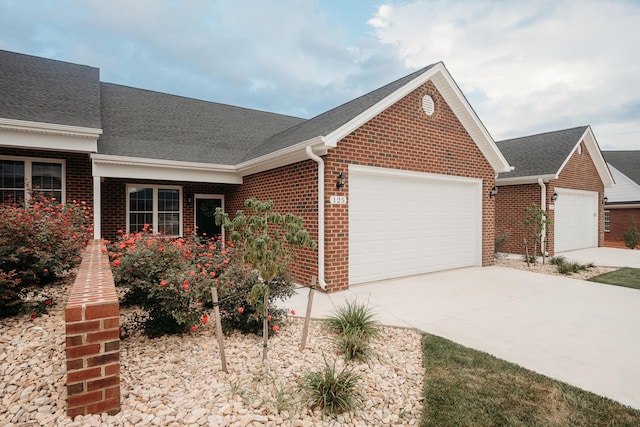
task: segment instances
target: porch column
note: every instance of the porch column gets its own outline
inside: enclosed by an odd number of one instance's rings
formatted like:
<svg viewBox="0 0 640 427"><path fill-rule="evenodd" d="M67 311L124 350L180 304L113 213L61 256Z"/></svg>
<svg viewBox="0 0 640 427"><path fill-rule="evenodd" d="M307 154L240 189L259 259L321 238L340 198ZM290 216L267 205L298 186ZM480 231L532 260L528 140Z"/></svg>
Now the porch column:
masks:
<svg viewBox="0 0 640 427"><path fill-rule="evenodd" d="M93 176L93 212L94 234L94 239L101 239L101 177L97 176Z"/></svg>

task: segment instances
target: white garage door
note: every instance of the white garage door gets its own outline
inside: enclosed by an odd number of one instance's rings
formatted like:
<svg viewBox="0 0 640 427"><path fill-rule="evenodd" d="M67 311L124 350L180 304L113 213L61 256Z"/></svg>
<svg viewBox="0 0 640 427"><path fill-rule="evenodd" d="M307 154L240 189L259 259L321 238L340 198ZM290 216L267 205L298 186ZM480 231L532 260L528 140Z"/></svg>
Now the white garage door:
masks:
<svg viewBox="0 0 640 427"><path fill-rule="evenodd" d="M481 180L350 165L349 173L349 283L354 284L481 264L481 235L482 229Z"/></svg>
<svg viewBox="0 0 640 427"><path fill-rule="evenodd" d="M590 247L597 247L598 243L598 193L594 192L556 188L555 190L558 195L555 205L555 218L554 229L555 241L554 248L555 252L559 252Z"/></svg>

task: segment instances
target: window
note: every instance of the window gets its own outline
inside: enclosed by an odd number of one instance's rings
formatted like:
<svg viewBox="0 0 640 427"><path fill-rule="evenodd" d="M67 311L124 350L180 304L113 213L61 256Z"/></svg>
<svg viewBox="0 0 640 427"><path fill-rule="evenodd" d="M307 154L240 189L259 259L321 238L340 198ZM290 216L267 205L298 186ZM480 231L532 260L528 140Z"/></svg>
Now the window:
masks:
<svg viewBox="0 0 640 427"><path fill-rule="evenodd" d="M609 232L610 230L610 212L609 210L605 210L604 213L604 230L605 232Z"/></svg>
<svg viewBox="0 0 640 427"><path fill-rule="evenodd" d="M7 157L5 158L0 158L0 202L11 200L25 200L29 198L28 190L31 188L38 191L48 197L53 198L64 203L64 162L60 160L42 159L31 159L15 157Z"/></svg>
<svg viewBox="0 0 640 427"><path fill-rule="evenodd" d="M128 187L127 212L127 228L129 232L138 232L142 230L145 225L149 225L154 231L171 236L182 236L181 206L181 190L179 187L161 186L143 186L133 185Z"/></svg>

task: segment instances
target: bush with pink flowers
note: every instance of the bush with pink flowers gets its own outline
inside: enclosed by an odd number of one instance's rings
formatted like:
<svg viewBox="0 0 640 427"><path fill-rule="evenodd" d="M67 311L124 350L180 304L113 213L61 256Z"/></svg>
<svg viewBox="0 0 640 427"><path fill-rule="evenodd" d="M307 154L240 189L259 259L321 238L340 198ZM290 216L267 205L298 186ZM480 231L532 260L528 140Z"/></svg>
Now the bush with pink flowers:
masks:
<svg viewBox="0 0 640 427"><path fill-rule="evenodd" d="M91 208L83 202L74 202L63 205L54 199L48 199L34 192L28 203L0 203L0 312L4 315L12 315L19 311L21 304L21 293L26 288L50 282L67 273L80 263L82 250L86 245L92 234Z"/></svg>
<svg viewBox="0 0 640 427"><path fill-rule="evenodd" d="M107 248L116 285L125 289L124 303L139 304L149 315L142 326L146 334L151 337L167 334L184 333L198 328L205 313L205 305L211 298L211 288L216 285L228 255L228 250L218 241L201 241L196 236L178 239L156 234L147 227L140 233L122 233L119 239L112 243L107 242Z"/></svg>

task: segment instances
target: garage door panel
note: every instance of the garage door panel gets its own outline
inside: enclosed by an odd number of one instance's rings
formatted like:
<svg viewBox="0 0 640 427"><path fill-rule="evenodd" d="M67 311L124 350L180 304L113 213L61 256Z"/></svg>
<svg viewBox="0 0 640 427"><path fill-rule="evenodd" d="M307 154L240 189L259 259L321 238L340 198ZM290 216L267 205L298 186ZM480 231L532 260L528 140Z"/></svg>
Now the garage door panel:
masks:
<svg viewBox="0 0 640 427"><path fill-rule="evenodd" d="M554 226L554 248L555 252L559 252L590 247L597 247L598 241L598 192L583 191L557 188L558 198L555 203Z"/></svg>
<svg viewBox="0 0 640 427"><path fill-rule="evenodd" d="M477 180L461 180L449 177L424 174L405 176L406 172L397 171L398 175L383 169L358 167L349 170L349 258L350 284L473 265L479 265L481 257L481 207L480 194L481 182Z"/></svg>

